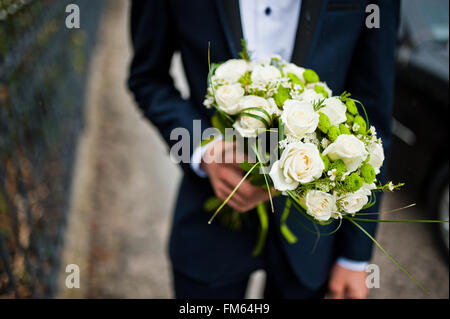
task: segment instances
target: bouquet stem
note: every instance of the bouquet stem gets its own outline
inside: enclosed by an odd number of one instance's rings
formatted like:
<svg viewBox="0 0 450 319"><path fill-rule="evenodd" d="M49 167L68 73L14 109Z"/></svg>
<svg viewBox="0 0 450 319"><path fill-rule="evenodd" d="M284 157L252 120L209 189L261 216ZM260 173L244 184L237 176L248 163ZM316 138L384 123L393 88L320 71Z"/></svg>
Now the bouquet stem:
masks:
<svg viewBox="0 0 450 319"><path fill-rule="evenodd" d="M269 221L268 219L268 215L265 203L261 203L257 205L257 211L260 223L260 231L258 239L255 247L252 253L252 256L256 257L257 256L261 253L263 249L266 242L268 230Z"/></svg>

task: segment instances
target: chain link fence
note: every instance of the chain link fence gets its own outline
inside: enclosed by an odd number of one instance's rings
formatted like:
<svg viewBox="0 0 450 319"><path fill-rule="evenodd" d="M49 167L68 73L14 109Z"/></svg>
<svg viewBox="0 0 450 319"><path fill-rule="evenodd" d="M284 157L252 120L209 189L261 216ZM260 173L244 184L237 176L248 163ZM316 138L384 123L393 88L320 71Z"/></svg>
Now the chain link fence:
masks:
<svg viewBox="0 0 450 319"><path fill-rule="evenodd" d="M54 297L64 230L69 206L72 169L78 137L83 125L83 101L87 71L91 53L96 39L96 31L102 5L102 0L0 0L0 297ZM69 3L78 4L81 14L81 29L67 29L65 25L66 14L65 9Z"/></svg>

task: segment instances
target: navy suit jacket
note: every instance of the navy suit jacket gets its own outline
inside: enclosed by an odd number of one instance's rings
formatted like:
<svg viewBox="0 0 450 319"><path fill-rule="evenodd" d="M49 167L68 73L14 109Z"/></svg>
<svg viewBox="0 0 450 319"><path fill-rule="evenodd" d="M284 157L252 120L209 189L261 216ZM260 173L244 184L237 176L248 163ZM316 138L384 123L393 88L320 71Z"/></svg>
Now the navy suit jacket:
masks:
<svg viewBox="0 0 450 319"><path fill-rule="evenodd" d="M210 127L211 110L207 110L202 104L206 90L208 41L211 43L211 62L220 62L237 56L242 36L238 0L133 0L131 12L131 33L134 52L128 84L141 111L159 130L169 147L178 141L169 139L171 131L178 127L186 128L193 134L193 120L200 119L204 128ZM399 1L391 0L370 1L380 7L380 29L368 29L365 24L366 16L365 10L369 0L303 0L292 60L295 64L314 69L335 93L339 94L345 90L351 92L353 97L364 102L371 122L375 126L387 150L391 137L391 114L394 78L394 55L399 15ZM207 225L209 215L203 209L203 204L213 193L209 180L198 178L187 163L181 164L184 173L180 188L174 216L169 248L170 257L175 270L199 281L218 284L250 271L249 267L254 264L251 255L257 235L257 223L240 232L235 232L223 227L217 222ZM292 217L295 212L291 212L288 225L300 240L295 244L288 244L279 234L279 217L286 199L279 197L275 202L274 228L294 272L303 284L314 289L325 283L336 256L365 261L371 258L372 242L353 225L344 222L340 230L333 236L322 236L317 243L317 236L305 230ZM190 99L182 99L169 74L171 59L175 51L180 51L190 90ZM361 223L371 234L375 233L376 223ZM336 228L334 224L318 227L323 234ZM314 229L310 222L299 216L304 225Z"/></svg>

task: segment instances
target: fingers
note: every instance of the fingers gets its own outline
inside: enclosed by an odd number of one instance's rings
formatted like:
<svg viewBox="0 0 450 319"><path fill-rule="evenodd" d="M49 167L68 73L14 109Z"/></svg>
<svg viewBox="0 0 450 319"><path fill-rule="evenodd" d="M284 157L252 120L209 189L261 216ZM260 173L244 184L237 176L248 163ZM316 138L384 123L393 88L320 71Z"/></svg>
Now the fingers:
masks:
<svg viewBox="0 0 450 319"><path fill-rule="evenodd" d="M333 299L365 299L368 295L368 289L366 285L366 271L355 271L347 269L343 267L336 263L331 272L330 276L328 298Z"/></svg>
<svg viewBox="0 0 450 319"><path fill-rule="evenodd" d="M344 299L345 297L345 287L343 282L335 281L331 281L329 285L329 291L328 298L333 299Z"/></svg>
<svg viewBox="0 0 450 319"><path fill-rule="evenodd" d="M245 180L241 182L244 173L240 167L239 163L246 159L246 154L238 149L235 142L219 141L211 143L202 160L202 166L207 172L212 184L217 197L224 201L230 195L238 184L241 183L239 187L227 203L232 208L240 212L244 212L253 209L260 203L269 200L269 195L266 189L252 185L249 181ZM223 159L229 159L224 162L218 161Z"/></svg>
<svg viewBox="0 0 450 319"><path fill-rule="evenodd" d="M226 204L234 209L239 212L245 212L250 210L256 207L259 203L267 200L266 197L268 198L267 192L261 196L261 195L257 194L250 199L245 198L241 193L235 192ZM217 193L216 191L216 196L222 200L226 200L233 190L225 184L221 185L216 187Z"/></svg>
<svg viewBox="0 0 450 319"><path fill-rule="evenodd" d="M349 284L347 285L344 283L336 283L334 284L330 284L329 289L329 293L328 297L331 299L363 299L367 298L368 294L368 289L364 286L358 286Z"/></svg>
<svg viewBox="0 0 450 319"><path fill-rule="evenodd" d="M355 299L363 299L367 298L368 294L368 288L364 285L357 286L355 285L350 285L347 290L346 298Z"/></svg>
<svg viewBox="0 0 450 319"><path fill-rule="evenodd" d="M237 190L236 193L246 200L251 200L256 199L256 200L264 198L268 199L268 193L266 189L252 185L248 180L244 180L240 186ZM242 171L239 167L233 167L222 176L224 182L228 185L233 189L240 182L244 175Z"/></svg>
<svg viewBox="0 0 450 319"><path fill-rule="evenodd" d="M246 161L248 157L243 148L239 146L240 144L230 141L216 140L208 144L207 150L203 156L203 161L208 164L213 163L232 164L239 167L239 163Z"/></svg>
<svg viewBox="0 0 450 319"><path fill-rule="evenodd" d="M239 212L245 212L255 208L257 204L268 200L269 196L267 190L260 187L256 187L246 180L245 179L230 199L227 204ZM242 171L238 168L237 168L228 165L226 169L221 169L218 173L219 177L214 188L218 197L223 200L227 198L242 179L243 175Z"/></svg>
<svg viewBox="0 0 450 319"><path fill-rule="evenodd" d="M227 205L240 212L244 212L246 207L247 203L245 199L241 197L241 195L236 193L228 200ZM232 188L226 184L222 183L216 186L215 188L216 192L216 196L220 199L224 201L231 194L232 190Z"/></svg>

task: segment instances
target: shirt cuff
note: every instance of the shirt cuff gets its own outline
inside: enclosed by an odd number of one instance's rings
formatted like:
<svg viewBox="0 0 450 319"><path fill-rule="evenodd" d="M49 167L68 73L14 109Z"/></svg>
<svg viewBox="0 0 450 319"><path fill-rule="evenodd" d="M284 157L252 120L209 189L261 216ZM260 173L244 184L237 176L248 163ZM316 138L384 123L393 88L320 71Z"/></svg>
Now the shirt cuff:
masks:
<svg viewBox="0 0 450 319"><path fill-rule="evenodd" d="M206 178L207 174L200 166L202 159L207 149L208 144L202 146L200 145L195 148L191 157L191 161L190 165L192 170L200 177L202 178ZM221 135L214 137L214 141L219 140L223 138Z"/></svg>
<svg viewBox="0 0 450 319"><path fill-rule="evenodd" d="M341 257L337 259L337 262L340 266L349 270L356 271L365 271L367 266L368 266L368 262L366 261L356 261L342 257Z"/></svg>

